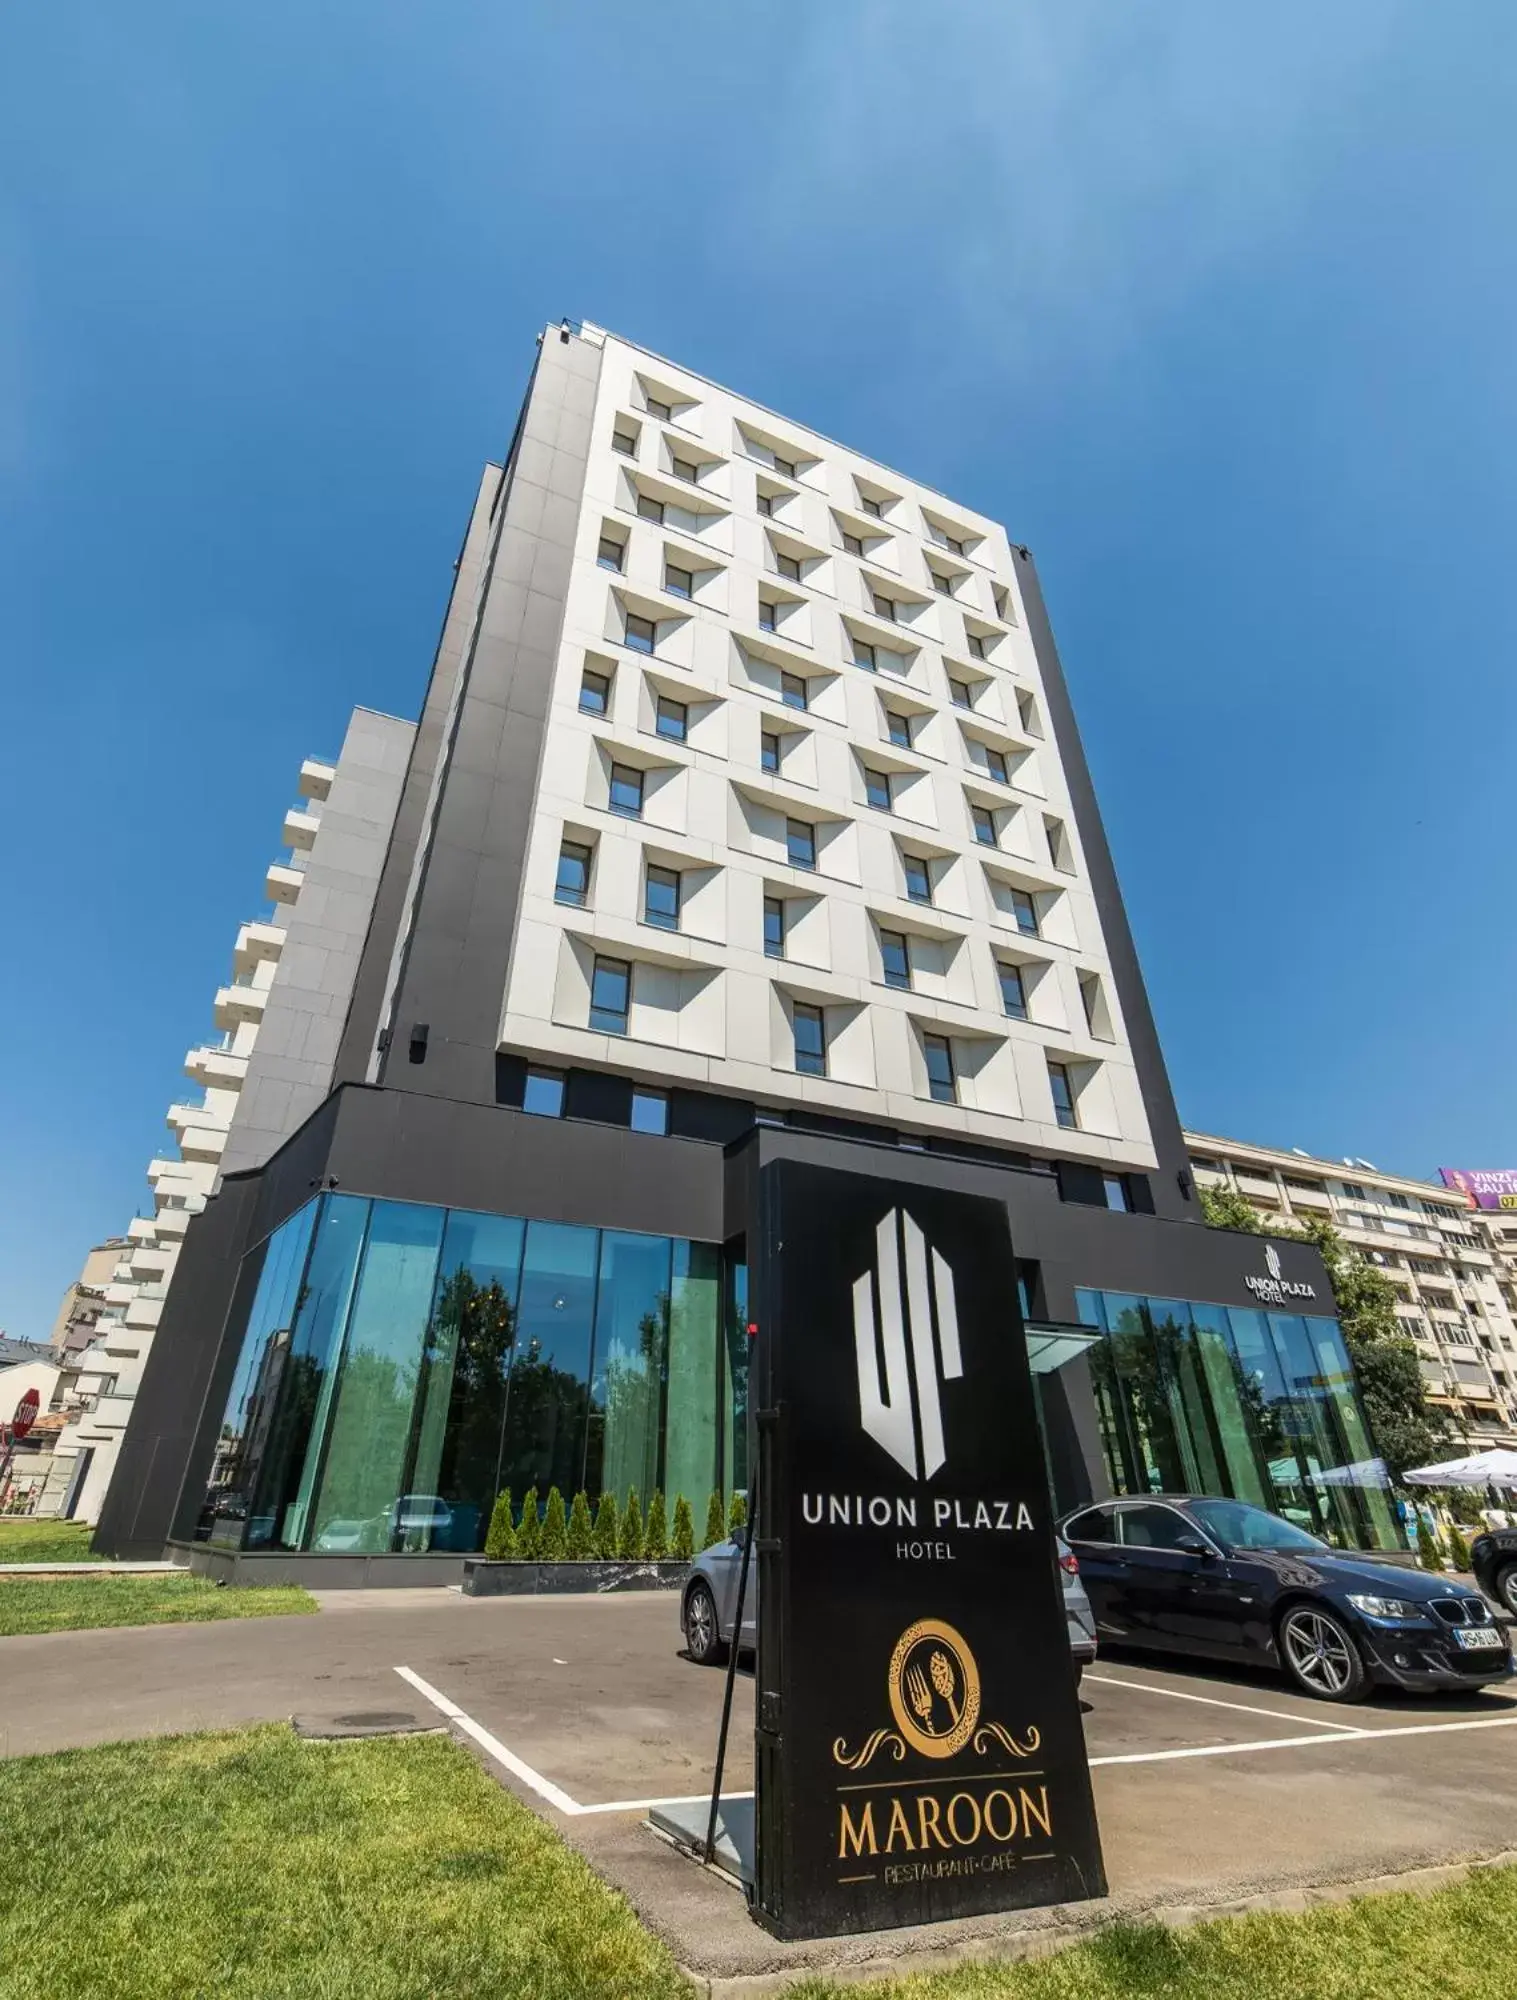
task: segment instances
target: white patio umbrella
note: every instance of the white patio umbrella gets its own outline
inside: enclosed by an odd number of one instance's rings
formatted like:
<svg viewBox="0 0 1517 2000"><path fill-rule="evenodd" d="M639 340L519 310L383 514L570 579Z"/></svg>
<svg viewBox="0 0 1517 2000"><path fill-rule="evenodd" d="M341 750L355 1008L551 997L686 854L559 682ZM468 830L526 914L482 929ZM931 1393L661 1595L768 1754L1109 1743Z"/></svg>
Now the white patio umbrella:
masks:
<svg viewBox="0 0 1517 2000"><path fill-rule="evenodd" d="M1407 1483L1423 1485L1478 1488L1497 1487L1517 1488L1517 1451L1498 1447L1466 1457L1407 1471L1402 1476Z"/></svg>

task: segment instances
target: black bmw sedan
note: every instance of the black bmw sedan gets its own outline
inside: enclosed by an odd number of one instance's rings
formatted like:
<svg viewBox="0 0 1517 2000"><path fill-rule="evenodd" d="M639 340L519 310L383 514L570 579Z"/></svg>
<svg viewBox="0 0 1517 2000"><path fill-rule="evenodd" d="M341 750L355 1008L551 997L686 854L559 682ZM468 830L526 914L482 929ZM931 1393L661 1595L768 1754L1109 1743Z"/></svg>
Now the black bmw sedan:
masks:
<svg viewBox="0 0 1517 2000"><path fill-rule="evenodd" d="M1333 1548L1271 1513L1232 1499L1160 1494L1115 1500L1078 1510L1059 1525L1075 1551L1096 1619L1098 1639L1166 1652L1281 1668L1308 1694L1340 1702L1358 1699L1373 1683L1415 1690L1467 1688L1507 1677L1514 1671L1504 1631L1479 1593L1433 1574Z"/></svg>

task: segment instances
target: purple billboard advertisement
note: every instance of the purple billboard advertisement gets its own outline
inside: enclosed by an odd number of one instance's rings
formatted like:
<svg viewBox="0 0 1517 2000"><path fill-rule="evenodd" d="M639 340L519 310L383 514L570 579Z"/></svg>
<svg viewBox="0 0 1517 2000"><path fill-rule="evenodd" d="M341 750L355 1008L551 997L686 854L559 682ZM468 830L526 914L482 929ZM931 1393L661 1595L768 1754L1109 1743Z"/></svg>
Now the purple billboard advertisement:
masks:
<svg viewBox="0 0 1517 2000"><path fill-rule="evenodd" d="M1440 1168L1439 1175L1444 1184L1465 1194L1471 1206L1483 1209L1517 1211L1517 1170L1471 1170Z"/></svg>

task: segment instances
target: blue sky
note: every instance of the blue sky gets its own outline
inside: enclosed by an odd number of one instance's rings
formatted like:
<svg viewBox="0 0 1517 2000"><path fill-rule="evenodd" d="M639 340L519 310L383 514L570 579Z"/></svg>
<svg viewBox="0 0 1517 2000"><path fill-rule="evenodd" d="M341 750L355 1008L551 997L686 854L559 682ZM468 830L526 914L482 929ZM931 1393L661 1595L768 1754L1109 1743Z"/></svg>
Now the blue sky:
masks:
<svg viewBox="0 0 1517 2000"><path fill-rule="evenodd" d="M353 702L415 713L477 467L506 440L542 321L594 318L1001 517L1038 555L1184 1118L1200 1126L1426 1174L1439 1164L1517 1165L1511 834L1514 788L1514 383L1517 16L1496 8L1098 0L767 0L763 6L358 0L234 9L193 0L53 1L0 23L0 788L9 825L0 1018L0 1327L42 1336L85 1247L143 1207L184 1051L204 1036L238 922L253 913L302 755L334 748Z"/></svg>

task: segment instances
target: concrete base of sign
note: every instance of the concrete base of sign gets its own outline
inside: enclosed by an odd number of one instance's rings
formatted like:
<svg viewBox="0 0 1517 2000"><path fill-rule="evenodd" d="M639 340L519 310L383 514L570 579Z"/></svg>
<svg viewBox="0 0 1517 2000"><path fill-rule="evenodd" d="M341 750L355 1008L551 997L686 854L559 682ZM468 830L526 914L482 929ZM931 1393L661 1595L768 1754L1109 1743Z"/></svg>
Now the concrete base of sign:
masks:
<svg viewBox="0 0 1517 2000"><path fill-rule="evenodd" d="M746 1888L754 1880L754 1803L751 1796L723 1797L719 1804L713 1862ZM647 1822L658 1833L698 1861L703 1860L709 1820L709 1801L695 1803L679 1802L653 1808Z"/></svg>

